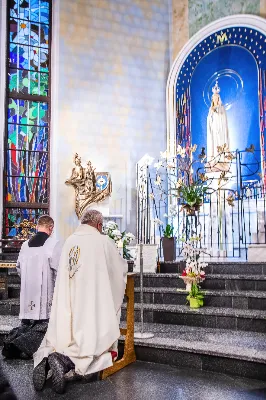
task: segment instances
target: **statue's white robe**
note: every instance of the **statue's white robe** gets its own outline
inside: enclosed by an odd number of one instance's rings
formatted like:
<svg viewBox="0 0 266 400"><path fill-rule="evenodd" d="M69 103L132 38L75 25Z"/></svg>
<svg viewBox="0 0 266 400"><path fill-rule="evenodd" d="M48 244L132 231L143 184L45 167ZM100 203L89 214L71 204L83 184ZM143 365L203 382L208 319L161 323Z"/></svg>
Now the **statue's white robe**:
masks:
<svg viewBox="0 0 266 400"><path fill-rule="evenodd" d="M207 156L208 160L212 159L213 157L217 157L218 154L217 147L226 144L230 150L230 144L227 117L225 109L223 105L218 105L220 106L215 107L215 111L210 107L207 119ZM216 162L221 160L216 159Z"/></svg>
<svg viewBox="0 0 266 400"><path fill-rule="evenodd" d="M127 263L119 254L114 242L108 237L99 233L95 228L87 225L82 225L66 240L62 253L56 284L48 330L41 346L34 356L34 366L38 365L44 357L55 351L66 355L74 362L76 374L84 375L102 370L112 365L112 358L109 349L120 336L119 322L117 317L120 311L124 296L126 283Z"/></svg>
<svg viewBox="0 0 266 400"><path fill-rule="evenodd" d="M17 270L21 278L20 305L20 311L19 318L21 319L42 320L49 319L55 283L56 274L62 249L62 244L50 236L41 247L28 247L28 241L24 242L20 251L17 263Z"/></svg>

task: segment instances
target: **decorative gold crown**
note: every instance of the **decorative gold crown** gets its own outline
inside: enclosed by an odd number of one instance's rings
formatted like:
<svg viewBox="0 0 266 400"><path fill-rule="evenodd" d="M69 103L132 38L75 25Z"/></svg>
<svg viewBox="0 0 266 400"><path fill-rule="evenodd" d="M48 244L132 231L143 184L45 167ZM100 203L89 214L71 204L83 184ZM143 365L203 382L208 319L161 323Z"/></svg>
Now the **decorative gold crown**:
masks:
<svg viewBox="0 0 266 400"><path fill-rule="evenodd" d="M218 85L218 81L217 79L215 85L212 89L213 94L219 94L220 92L220 87Z"/></svg>

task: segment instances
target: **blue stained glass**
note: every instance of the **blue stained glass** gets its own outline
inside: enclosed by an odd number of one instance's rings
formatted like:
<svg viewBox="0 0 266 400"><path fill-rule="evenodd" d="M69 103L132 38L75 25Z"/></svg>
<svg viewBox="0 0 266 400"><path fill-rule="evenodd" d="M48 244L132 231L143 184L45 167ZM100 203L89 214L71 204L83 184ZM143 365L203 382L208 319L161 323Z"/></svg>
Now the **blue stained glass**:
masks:
<svg viewBox="0 0 266 400"><path fill-rule="evenodd" d="M7 112L8 130L6 158L6 202L17 202L48 203L48 185L47 176L48 154L48 122L49 106L47 102L40 102L34 101L34 95L47 96L49 84L49 53L48 49L50 36L49 28L50 0L9 0L10 7L9 68L8 74L10 95L15 92L17 96L22 93L32 95L33 101L9 98L9 104ZM36 221L39 215L47 213L45 209L30 209L13 208L5 210L5 235L12 237L18 233L15 224L19 224L22 219Z"/></svg>
<svg viewBox="0 0 266 400"><path fill-rule="evenodd" d="M49 22L49 2L44 0L40 0L40 7L41 15L40 22L48 24Z"/></svg>
<svg viewBox="0 0 266 400"><path fill-rule="evenodd" d="M48 103L42 102L37 102L25 100L20 100L9 98L8 117L8 123L16 123L28 125L33 125L48 126Z"/></svg>
<svg viewBox="0 0 266 400"><path fill-rule="evenodd" d="M29 137L29 148L30 150L39 151L48 151L48 129L44 127L28 127L30 128Z"/></svg>
<svg viewBox="0 0 266 400"><path fill-rule="evenodd" d="M13 0L10 11L10 16L13 17L22 19L27 20L49 24L49 1L45 0L32 0L28 1L24 0Z"/></svg>
<svg viewBox="0 0 266 400"><path fill-rule="evenodd" d="M39 151L43 152L44 151L48 151L48 128L43 127L31 126L12 124L8 124L8 148L11 149L24 150Z"/></svg>

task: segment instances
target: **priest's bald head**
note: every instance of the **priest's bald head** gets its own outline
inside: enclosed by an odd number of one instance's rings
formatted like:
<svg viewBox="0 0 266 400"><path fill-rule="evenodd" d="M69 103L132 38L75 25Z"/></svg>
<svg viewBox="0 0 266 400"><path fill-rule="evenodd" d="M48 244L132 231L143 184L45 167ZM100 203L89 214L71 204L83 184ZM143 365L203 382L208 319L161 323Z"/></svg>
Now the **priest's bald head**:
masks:
<svg viewBox="0 0 266 400"><path fill-rule="evenodd" d="M49 236L52 234L54 226L54 221L51 217L47 215L42 215L38 220L37 227L37 231L40 232L44 232L48 234Z"/></svg>
<svg viewBox="0 0 266 400"><path fill-rule="evenodd" d="M102 233L103 220L103 216L99 211L90 209L86 209L81 218L81 224L86 224L91 226L95 228L100 232Z"/></svg>

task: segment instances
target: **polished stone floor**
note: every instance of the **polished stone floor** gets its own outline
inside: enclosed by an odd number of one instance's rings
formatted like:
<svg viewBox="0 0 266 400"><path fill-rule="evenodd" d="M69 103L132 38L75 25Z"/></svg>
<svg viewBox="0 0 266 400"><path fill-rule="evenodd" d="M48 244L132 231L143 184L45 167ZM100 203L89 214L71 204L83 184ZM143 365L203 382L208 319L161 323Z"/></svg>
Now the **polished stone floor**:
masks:
<svg viewBox="0 0 266 400"><path fill-rule="evenodd" d="M91 384L78 382L68 384L67 393L63 395L56 395L49 386L41 393L34 392L31 379L32 373L32 361L3 361L3 367L18 397L18 400L29 400L38 399L51 400L55 399L100 400L186 400L190 399L205 400L231 400L266 399L266 382L264 382L233 377L221 374L209 373L190 370L179 369L163 365L147 363L137 362L128 367L104 381L92 383Z"/></svg>

